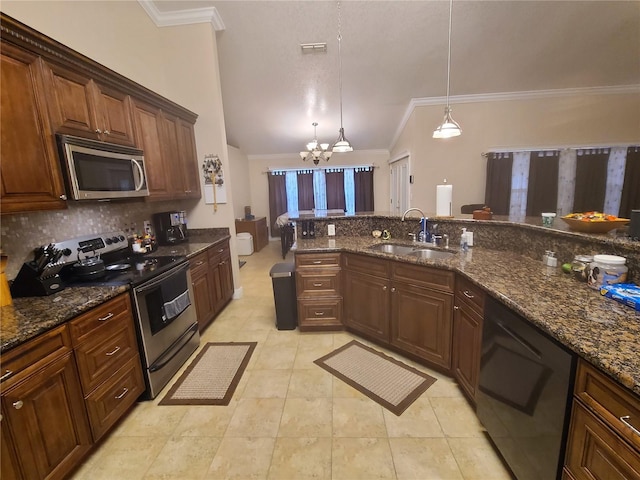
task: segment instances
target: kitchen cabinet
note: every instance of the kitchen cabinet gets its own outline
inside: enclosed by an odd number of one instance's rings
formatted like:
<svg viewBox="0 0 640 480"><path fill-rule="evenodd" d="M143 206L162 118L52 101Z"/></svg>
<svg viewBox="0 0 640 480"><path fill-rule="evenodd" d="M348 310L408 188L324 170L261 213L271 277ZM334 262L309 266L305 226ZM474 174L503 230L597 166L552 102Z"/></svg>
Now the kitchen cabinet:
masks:
<svg viewBox="0 0 640 480"><path fill-rule="evenodd" d="M352 330L384 344L389 344L404 352L449 370L451 359L453 273L418 265L377 259L361 255L348 253L344 255L344 324Z"/></svg>
<svg viewBox="0 0 640 480"><path fill-rule="evenodd" d="M1 141L0 145L1 205L2 214L40 210L62 209L67 208L63 177L47 112L44 76L44 63L38 56L21 48L2 42L1 47L1 80L0 121Z"/></svg>
<svg viewBox="0 0 640 480"><path fill-rule="evenodd" d="M565 477L577 480L606 480L615 479L636 480L640 479L640 398L632 392L624 388L606 376L589 363L579 360L574 393L572 413L564 471Z"/></svg>
<svg viewBox="0 0 640 480"><path fill-rule="evenodd" d="M211 247L190 260L190 274L199 329L201 333L233 297L233 282L229 242L226 240Z"/></svg>
<svg viewBox="0 0 640 480"><path fill-rule="evenodd" d="M475 404L475 398L478 382L481 353L482 331L485 294L483 290L459 274L456 279L454 312L453 316L452 373L463 392L471 402Z"/></svg>
<svg viewBox="0 0 640 480"><path fill-rule="evenodd" d="M49 97L49 107L53 132L78 136L102 141L130 146L134 146L133 121L131 99L129 95L114 88L101 84L90 77L75 70L52 64L47 65L47 78Z"/></svg>
<svg viewBox="0 0 640 480"><path fill-rule="evenodd" d="M186 198L200 198L201 194L199 180L193 125L153 105L134 99L133 104L136 138L136 144L145 152L145 166L150 194L149 200L153 201Z"/></svg>
<svg viewBox="0 0 640 480"><path fill-rule="evenodd" d="M298 316L298 326L301 331L329 331L342 330L342 299L340 253L305 253L295 255L296 273L296 285Z"/></svg>
<svg viewBox="0 0 640 480"><path fill-rule="evenodd" d="M258 252L268 244L269 240L266 217L261 217L250 220L246 219L236 219L235 223L236 233L250 233L252 236L254 252Z"/></svg>
<svg viewBox="0 0 640 480"><path fill-rule="evenodd" d="M132 311L129 296L125 294L117 297L72 320L69 325L88 416L94 442L99 440L113 425L135 402L145 389L138 349Z"/></svg>
<svg viewBox="0 0 640 480"><path fill-rule="evenodd" d="M61 478L74 468L91 447L91 437L81 388L75 364L69 331L67 325L62 325L10 351L3 355L2 410L3 435L9 438L7 449L14 451L22 476L27 479Z"/></svg>

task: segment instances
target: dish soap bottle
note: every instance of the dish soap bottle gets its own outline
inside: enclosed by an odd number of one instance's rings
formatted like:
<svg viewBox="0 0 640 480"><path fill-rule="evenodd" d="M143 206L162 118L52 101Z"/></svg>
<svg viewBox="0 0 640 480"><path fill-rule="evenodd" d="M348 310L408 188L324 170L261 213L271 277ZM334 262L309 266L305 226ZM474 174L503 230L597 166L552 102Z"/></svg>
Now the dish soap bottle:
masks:
<svg viewBox="0 0 640 480"><path fill-rule="evenodd" d="M468 247L467 238L466 228L462 228L462 231L460 241L460 249L463 251L468 251Z"/></svg>

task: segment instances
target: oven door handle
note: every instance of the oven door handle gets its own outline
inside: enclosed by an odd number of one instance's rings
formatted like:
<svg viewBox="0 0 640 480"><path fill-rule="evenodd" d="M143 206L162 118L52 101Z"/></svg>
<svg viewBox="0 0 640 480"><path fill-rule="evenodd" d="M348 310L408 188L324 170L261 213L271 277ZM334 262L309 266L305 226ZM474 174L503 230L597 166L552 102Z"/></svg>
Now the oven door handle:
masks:
<svg viewBox="0 0 640 480"><path fill-rule="evenodd" d="M155 288L162 283L168 278L174 275L176 275L189 268L189 262L184 263L166 272L144 284L139 286L135 287L135 293L143 293L147 291Z"/></svg>
<svg viewBox="0 0 640 480"><path fill-rule="evenodd" d="M166 358L162 356L156 360L153 364L148 367L149 372L155 372L161 370L165 366L181 351L183 346L187 344L198 332L198 324L194 323L168 350L168 352L173 352Z"/></svg>

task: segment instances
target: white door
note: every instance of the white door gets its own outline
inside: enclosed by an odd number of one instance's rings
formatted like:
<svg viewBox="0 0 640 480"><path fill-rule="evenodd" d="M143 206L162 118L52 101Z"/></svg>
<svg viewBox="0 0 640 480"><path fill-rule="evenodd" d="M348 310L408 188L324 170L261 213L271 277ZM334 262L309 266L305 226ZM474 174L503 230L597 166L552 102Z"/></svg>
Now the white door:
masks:
<svg viewBox="0 0 640 480"><path fill-rule="evenodd" d="M390 213L400 215L409 208L409 155L405 155L390 161L390 179L391 183L390 190L391 194Z"/></svg>

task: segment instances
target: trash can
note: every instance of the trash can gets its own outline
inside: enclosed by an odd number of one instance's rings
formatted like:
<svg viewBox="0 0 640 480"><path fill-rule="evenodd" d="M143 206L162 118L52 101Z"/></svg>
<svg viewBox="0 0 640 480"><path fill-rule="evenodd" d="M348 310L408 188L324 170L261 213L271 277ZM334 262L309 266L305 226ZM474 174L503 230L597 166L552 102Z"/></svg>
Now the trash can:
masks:
<svg viewBox="0 0 640 480"><path fill-rule="evenodd" d="M295 265L292 263L277 263L270 269L270 275L272 279L275 305L276 311L276 328L279 330L294 330L297 326L297 299L295 281Z"/></svg>
<svg viewBox="0 0 640 480"><path fill-rule="evenodd" d="M246 256L250 255L254 252L253 243L253 236L247 232L237 233L236 237L237 243L238 255L242 256Z"/></svg>

